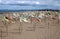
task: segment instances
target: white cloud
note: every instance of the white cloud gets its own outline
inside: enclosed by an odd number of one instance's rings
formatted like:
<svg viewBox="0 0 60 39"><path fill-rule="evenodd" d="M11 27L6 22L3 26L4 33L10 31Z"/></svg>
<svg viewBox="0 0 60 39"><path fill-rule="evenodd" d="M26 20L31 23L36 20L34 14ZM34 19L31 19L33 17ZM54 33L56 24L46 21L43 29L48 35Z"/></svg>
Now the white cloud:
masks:
<svg viewBox="0 0 60 39"><path fill-rule="evenodd" d="M0 4L2 1L3 0L0 0Z"/></svg>
<svg viewBox="0 0 60 39"><path fill-rule="evenodd" d="M26 4L24 3L29 4L34 4L45 5L49 5L60 6L59 3L60 5L60 3L57 2L60 2L60 1L48 0L0 0L0 3L5 4L17 4L22 3Z"/></svg>
<svg viewBox="0 0 60 39"><path fill-rule="evenodd" d="M57 1L53 2L53 5L56 6L60 6L60 1Z"/></svg>

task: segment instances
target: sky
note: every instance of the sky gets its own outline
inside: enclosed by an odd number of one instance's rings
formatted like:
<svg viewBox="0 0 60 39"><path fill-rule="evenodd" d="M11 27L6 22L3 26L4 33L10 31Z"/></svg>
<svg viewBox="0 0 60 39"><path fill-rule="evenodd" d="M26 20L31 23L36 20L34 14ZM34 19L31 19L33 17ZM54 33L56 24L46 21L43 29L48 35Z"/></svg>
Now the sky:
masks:
<svg viewBox="0 0 60 39"><path fill-rule="evenodd" d="M22 9L59 9L60 11L60 0L0 0L0 11L2 9L12 9L10 10L14 9L12 10L19 9L17 10ZM30 6L25 6L13 5L7 5L8 4L27 4L32 5ZM39 5L37 6L32 6L33 5ZM4 4L5 4L5 5L1 5ZM40 6L43 5L45 6ZM9 8L7 8L7 7L8 7Z"/></svg>
<svg viewBox="0 0 60 39"><path fill-rule="evenodd" d="M49 5L60 6L60 0L0 0L0 4L33 4L44 5Z"/></svg>
<svg viewBox="0 0 60 39"><path fill-rule="evenodd" d="M0 0L0 4L20 4L21 3L26 4L24 3L32 4L30 3L35 4L40 4L38 5L44 4L48 4L53 5L60 6L59 3L60 5L60 0Z"/></svg>

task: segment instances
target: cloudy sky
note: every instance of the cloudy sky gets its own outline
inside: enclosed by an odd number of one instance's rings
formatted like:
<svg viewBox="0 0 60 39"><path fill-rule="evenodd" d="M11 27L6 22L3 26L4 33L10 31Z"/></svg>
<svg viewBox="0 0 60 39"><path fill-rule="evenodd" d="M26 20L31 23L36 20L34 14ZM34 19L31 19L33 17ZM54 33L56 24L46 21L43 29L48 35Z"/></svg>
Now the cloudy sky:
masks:
<svg viewBox="0 0 60 39"><path fill-rule="evenodd" d="M46 4L55 5L59 6L60 2L60 0L0 0L0 4L18 4L22 3L25 4L25 3L30 4L32 3L33 4Z"/></svg>
<svg viewBox="0 0 60 39"><path fill-rule="evenodd" d="M18 9L16 8L20 9L24 9L23 8L25 9L29 8L27 9L38 9L36 8L40 9L45 8L56 9L60 9L60 0L0 0L0 4L30 4L43 5L48 5L46 6L42 6L44 7L40 6L39 7L37 6L17 6L5 5L0 5L0 9ZM51 7L50 8L50 6L51 6ZM10 8L7 8L8 7ZM26 7L27 7L27 8L26 8Z"/></svg>

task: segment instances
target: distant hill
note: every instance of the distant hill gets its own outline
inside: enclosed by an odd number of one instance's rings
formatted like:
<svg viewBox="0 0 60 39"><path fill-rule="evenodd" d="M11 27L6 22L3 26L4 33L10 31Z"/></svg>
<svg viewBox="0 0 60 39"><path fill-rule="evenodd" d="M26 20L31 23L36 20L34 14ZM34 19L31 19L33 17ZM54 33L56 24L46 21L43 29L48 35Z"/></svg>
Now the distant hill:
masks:
<svg viewBox="0 0 60 39"><path fill-rule="evenodd" d="M39 10L0 10L0 12L19 12L30 11L54 11L59 12L60 10L56 10L50 9L43 9Z"/></svg>

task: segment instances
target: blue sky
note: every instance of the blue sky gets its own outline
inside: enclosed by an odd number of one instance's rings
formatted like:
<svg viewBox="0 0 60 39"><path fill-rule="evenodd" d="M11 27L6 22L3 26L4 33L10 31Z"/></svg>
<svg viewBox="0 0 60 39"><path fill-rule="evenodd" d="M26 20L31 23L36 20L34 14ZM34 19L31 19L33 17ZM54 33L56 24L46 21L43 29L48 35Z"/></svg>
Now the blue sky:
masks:
<svg viewBox="0 0 60 39"><path fill-rule="evenodd" d="M59 3L60 5L60 0L0 0L0 4L13 4L17 3L15 4L24 3L29 3L27 4L34 3L39 3L40 5L43 4L53 5L60 6Z"/></svg>
<svg viewBox="0 0 60 39"><path fill-rule="evenodd" d="M45 5L49 5L60 6L60 0L0 0L0 4L19 4L21 3L26 4L24 3L30 4L34 4Z"/></svg>
<svg viewBox="0 0 60 39"><path fill-rule="evenodd" d="M60 0L0 0L0 10L10 9L11 10L16 10L29 9L59 9L60 11ZM17 5L6 5L7 4L31 4L31 6L23 6ZM36 6L32 6L33 5L35 4ZM1 5L1 4L5 4L5 5ZM38 5L39 6L37 6L37 5ZM41 6L42 5L44 6ZM8 7L8 8L7 9L7 7Z"/></svg>

